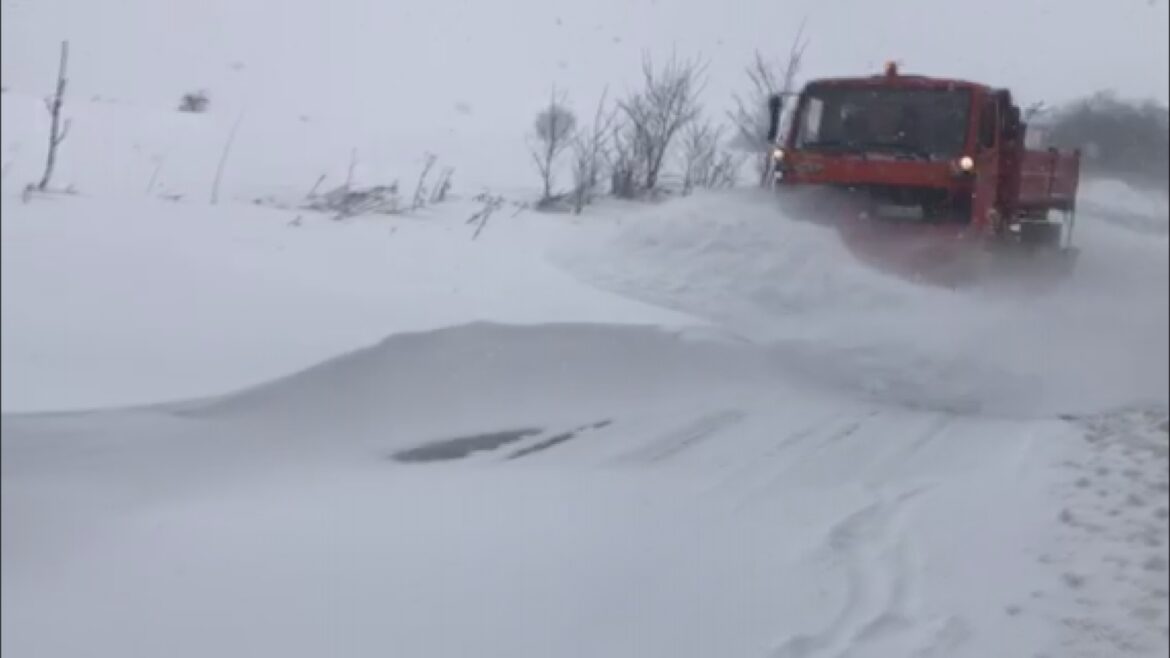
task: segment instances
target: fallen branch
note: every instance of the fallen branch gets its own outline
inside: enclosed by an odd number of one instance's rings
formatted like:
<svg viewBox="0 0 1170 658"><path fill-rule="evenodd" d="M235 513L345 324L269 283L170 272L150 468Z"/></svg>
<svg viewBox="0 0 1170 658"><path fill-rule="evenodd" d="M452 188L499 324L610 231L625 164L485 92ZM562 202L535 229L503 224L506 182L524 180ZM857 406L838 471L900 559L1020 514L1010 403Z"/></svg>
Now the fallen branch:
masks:
<svg viewBox="0 0 1170 658"><path fill-rule="evenodd" d="M308 199L312 199L316 197L316 193L320 186L326 178L326 174L322 173L317 179L304 198Z"/></svg>
<svg viewBox="0 0 1170 658"><path fill-rule="evenodd" d="M504 205L506 199L502 196L486 194L485 193L475 198L483 202L483 207L471 216L466 223L470 225L478 223L477 227L472 237L473 242L478 237L485 227L491 215Z"/></svg>

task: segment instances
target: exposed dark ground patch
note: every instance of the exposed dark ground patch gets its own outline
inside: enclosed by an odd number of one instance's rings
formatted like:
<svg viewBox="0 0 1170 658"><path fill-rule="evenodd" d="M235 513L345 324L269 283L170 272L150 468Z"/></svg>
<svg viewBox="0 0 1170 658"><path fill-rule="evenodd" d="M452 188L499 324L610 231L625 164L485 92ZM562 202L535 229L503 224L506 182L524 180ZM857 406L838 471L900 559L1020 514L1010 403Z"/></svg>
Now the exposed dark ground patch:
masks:
<svg viewBox="0 0 1170 658"><path fill-rule="evenodd" d="M492 451L526 438L543 434L545 429L532 427L491 432L430 442L394 453L392 459L405 463L416 463L462 459L476 452ZM548 449L577 437L580 433L603 428L611 424L612 420L603 420L554 435L535 444L511 453L507 459L515 459Z"/></svg>
<svg viewBox="0 0 1170 658"><path fill-rule="evenodd" d="M592 424L579 427L572 430L555 435L545 440L531 446L513 452L508 458L510 460L520 458L538 452L545 450L572 439L582 432L589 430L594 430L603 428L613 423L609 419Z"/></svg>
<svg viewBox="0 0 1170 658"><path fill-rule="evenodd" d="M410 463L451 460L464 458L475 452L494 450L504 445L515 442L527 437L541 434L544 430L540 428L523 428L521 429L505 430L437 441L394 453L391 457L399 462Z"/></svg>

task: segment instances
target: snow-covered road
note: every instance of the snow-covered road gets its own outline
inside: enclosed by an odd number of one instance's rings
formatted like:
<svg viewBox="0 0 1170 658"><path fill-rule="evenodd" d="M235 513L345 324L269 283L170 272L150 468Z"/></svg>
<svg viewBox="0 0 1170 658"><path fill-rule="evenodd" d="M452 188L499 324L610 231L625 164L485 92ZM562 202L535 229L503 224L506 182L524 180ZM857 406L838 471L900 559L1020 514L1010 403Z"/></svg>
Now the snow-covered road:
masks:
<svg viewBox="0 0 1170 658"><path fill-rule="evenodd" d="M295 229L274 218L170 214L165 232L127 212L113 225L78 227L64 211L84 201L41 202L4 215L5 353L51 355L58 348L122 359L104 370L98 358L5 362L5 388L78 400L160 401L183 397L138 343L237 391L186 402L94 413L6 414L3 418L3 650L15 656L394 655L425 656L817 656L1158 655L1166 650L1166 422L1163 361L1149 358L1167 311L1157 286L1064 289L1080 301L1105 298L1136 321L1115 324L1055 293L1030 301L917 287L851 264L818 229L784 222L748 193L683 201L574 226L525 215L497 224L473 244L459 216L342 225L320 218ZM1099 248L1128 248L1126 266L1105 271L1117 281L1142 281L1165 266L1164 252L1106 231ZM242 275L238 259L206 264L168 240L178 230L207 244L233 244L262 275ZM96 264L85 276L64 276L36 254L76 240ZM427 280L451 282L450 304L393 306L396 280L408 292ZM1014 361L987 352L982 337L1008 320L1021 332ZM161 326L150 324L169 280L183 280L200 306L168 302ZM215 332L194 354L165 348L148 337L183 336L192 345ZM1082 322L1055 338L1049 312L1073 313ZM339 344L380 329L390 337L348 353ZM248 370L266 353L272 380L250 387ZM338 355L307 370L298 343ZM1049 371L1077 342L1089 362ZM43 279L57 294L34 299L31 281ZM319 316L315 295L332 300L338 313ZM157 296L133 273L154 270ZM325 275L323 253L346 254ZM305 296L305 308L275 302ZM642 299L636 303L581 281ZM472 309L463 323L447 316Z"/></svg>
<svg viewBox="0 0 1170 658"><path fill-rule="evenodd" d="M812 11L808 76L874 69L888 56L1013 87L1028 104L1051 92L1071 65L1087 93L1117 71L1074 36L1026 72L995 48L954 48L985 4L956 3L953 19L919 29L927 3L746 2L734 13L721 3L549 0L396 2L3 0L0 214L0 652L7 658L401 657L406 658L1055 658L1165 656L1170 647L1167 563L1170 280L1167 199L1108 181L1085 181L1076 233L1083 252L1074 275L1055 288L1022 290L1005 281L960 291L917 285L859 264L832 232L784 212L772 196L748 189L631 205L604 198L577 217L504 208L472 240L482 191L522 202L537 198L525 136L554 82L585 122L606 89L611 103L639 83L641 54L711 57L703 111L718 124L756 47L774 53ZM404 214L334 218L298 210L310 190L394 184L413 192L429 153L455 172L449 199ZM21 196L42 175L48 118L43 108L63 38L72 48L64 117L71 125L55 167L54 186L72 193ZM1101 31L1103 16L1122 17L1129 43L1156 43L1149 10L1071 2L1059 15ZM1052 19L1051 7L1007 2L1021 27ZM207 113L175 112L177 99L205 87L212 102Z"/></svg>

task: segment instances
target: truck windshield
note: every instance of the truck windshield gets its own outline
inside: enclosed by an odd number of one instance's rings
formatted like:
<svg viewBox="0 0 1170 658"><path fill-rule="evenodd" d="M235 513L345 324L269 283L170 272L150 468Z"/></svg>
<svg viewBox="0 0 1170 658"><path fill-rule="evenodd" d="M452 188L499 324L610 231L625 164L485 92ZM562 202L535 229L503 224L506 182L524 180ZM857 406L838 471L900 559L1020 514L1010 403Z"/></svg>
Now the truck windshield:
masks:
<svg viewBox="0 0 1170 658"><path fill-rule="evenodd" d="M846 152L884 152L924 159L949 158L961 155L965 144L971 95L967 89L909 89L824 86L806 90L797 124L795 148L807 150L830 150Z"/></svg>

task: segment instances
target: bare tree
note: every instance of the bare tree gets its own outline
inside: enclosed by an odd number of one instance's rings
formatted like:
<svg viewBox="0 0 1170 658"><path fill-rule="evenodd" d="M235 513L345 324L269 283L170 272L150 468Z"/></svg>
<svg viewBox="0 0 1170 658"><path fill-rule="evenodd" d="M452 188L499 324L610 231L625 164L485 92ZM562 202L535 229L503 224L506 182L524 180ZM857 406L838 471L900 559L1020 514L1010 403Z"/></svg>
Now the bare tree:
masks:
<svg viewBox="0 0 1170 658"><path fill-rule="evenodd" d="M615 111L605 109L607 92L603 92L595 112L593 124L578 132L573 142L573 211L578 214L582 211L584 206L591 202L594 194L599 186L603 167L608 155L607 141L617 116Z"/></svg>
<svg viewBox="0 0 1170 658"><path fill-rule="evenodd" d="M741 155L729 150L720 150L709 173L708 177L704 182L704 186L709 189L734 187L739 179L742 162Z"/></svg>
<svg viewBox="0 0 1170 658"><path fill-rule="evenodd" d="M68 56L68 41L62 41L61 48L59 70L55 93L52 97L46 98L46 107L51 116L51 122L48 151L45 171L36 189L43 192L48 188L55 166L58 147L68 134L71 123L66 119L62 124L61 117L61 112L67 80L66 75Z"/></svg>
<svg viewBox="0 0 1170 658"><path fill-rule="evenodd" d="M530 144L530 153L542 179L543 189L540 205L545 206L553 202L553 186L557 161L566 149L570 147L576 124L576 117L567 106L564 94L559 94L554 87L548 105L538 113L534 123L535 135L535 143Z"/></svg>
<svg viewBox="0 0 1170 658"><path fill-rule="evenodd" d="M698 60L680 62L674 55L660 70L656 70L650 58L647 54L643 59L643 88L619 104L628 124L633 156L641 165L641 188L648 192L656 189L663 164L674 139L683 128L698 117L701 110L698 100L702 90L706 65Z"/></svg>
<svg viewBox="0 0 1170 658"><path fill-rule="evenodd" d="M1050 110L1044 101L1038 101L1028 105L1024 110L1022 116L1023 121L1027 122L1032 120L1037 117L1042 116Z"/></svg>
<svg viewBox="0 0 1170 658"><path fill-rule="evenodd" d="M768 104L770 98L776 97L781 100L777 119L783 119L785 101L795 94L796 79L800 71L807 42L804 38L804 22L803 20L789 49L786 62L781 63L769 62L760 52L756 52L752 63L745 71L750 84L746 96L737 94L732 98L736 106L729 113L729 117L736 129L736 142L741 149L756 154L757 168L761 185L766 184L771 165L770 151L773 145L769 143L770 114Z"/></svg>
<svg viewBox="0 0 1170 658"><path fill-rule="evenodd" d="M1117 178L1133 185L1165 192L1170 185L1170 108L1161 102L1120 98L1112 92L1100 92L1054 109L1044 119L1047 145L1082 149L1082 170L1085 174Z"/></svg>

